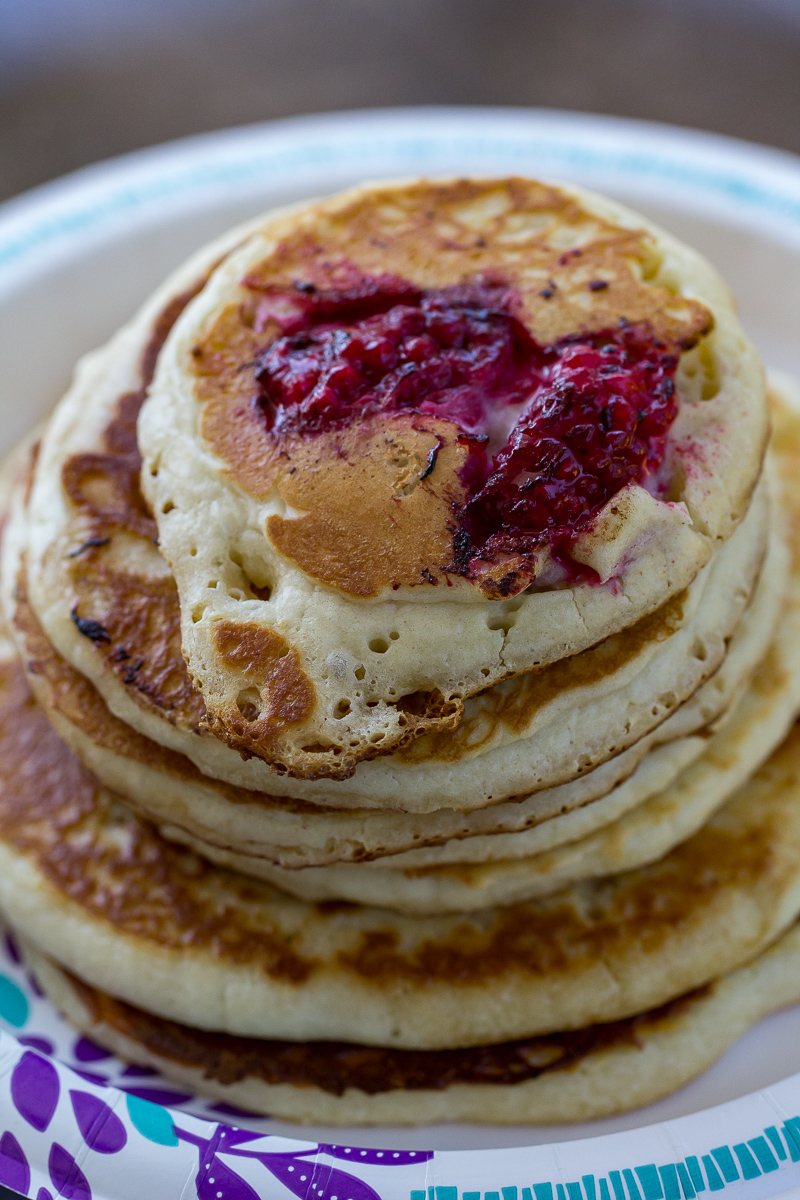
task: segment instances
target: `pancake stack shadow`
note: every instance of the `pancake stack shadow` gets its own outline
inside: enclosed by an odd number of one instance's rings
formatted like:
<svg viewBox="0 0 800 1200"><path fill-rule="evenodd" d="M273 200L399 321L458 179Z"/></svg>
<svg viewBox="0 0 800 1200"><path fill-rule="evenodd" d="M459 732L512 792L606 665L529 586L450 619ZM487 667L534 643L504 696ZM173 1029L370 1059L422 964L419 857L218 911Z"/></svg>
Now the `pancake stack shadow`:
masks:
<svg viewBox="0 0 800 1200"><path fill-rule="evenodd" d="M800 402L789 380L774 378L769 391L724 285L704 260L634 214L586 193L519 180L378 185L266 217L198 252L105 347L86 358L47 425L5 467L0 671L0 905L43 989L76 1027L120 1055L251 1112L317 1123L558 1122L610 1114L657 1099L704 1070L754 1021L800 995L800 630Z"/></svg>

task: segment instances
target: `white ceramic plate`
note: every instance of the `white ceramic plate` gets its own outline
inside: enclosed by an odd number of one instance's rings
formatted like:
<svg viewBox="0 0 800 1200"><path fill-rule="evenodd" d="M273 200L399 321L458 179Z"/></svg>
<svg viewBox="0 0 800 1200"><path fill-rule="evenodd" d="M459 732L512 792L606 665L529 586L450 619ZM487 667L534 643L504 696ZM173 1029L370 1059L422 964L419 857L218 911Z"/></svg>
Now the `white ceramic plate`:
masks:
<svg viewBox="0 0 800 1200"><path fill-rule="evenodd" d="M512 172L575 180L628 202L693 244L717 264L737 294L743 318L768 363L800 373L800 158L715 136L638 122L546 111L463 109L398 110L301 118L192 138L89 168L5 204L0 215L0 451L47 412L66 384L76 357L108 336L173 266L208 238L263 208L327 192L370 177ZM527 1146L525 1163L541 1162L540 1178L568 1182L567 1161L597 1162L597 1200L605 1200L599 1176L609 1145L624 1165L644 1162L646 1137L669 1146L704 1145L709 1124L745 1122L760 1137L763 1103L784 1117L800 1110L800 1079L770 1088L800 1070L800 1008L764 1020L700 1079L663 1102L623 1117L583 1125L531 1129L442 1126L420 1130L303 1130L300 1136L397 1150L441 1152L423 1168L409 1160L377 1194L405 1196L436 1181L442 1185L483 1163L496 1182L515 1156L486 1153L504 1147ZM17 1036L49 1039L56 1060L86 1068L74 1054L74 1040L42 1001L34 997L22 971L8 958L0 962L0 1025ZM66 1139L77 1118L65 1083L48 1129L38 1130L15 1109L4 1127L11 1065L23 1050L6 1036L0 1042L0 1129L11 1128L32 1170L39 1142L63 1118ZM110 1200L144 1193L130 1190L121 1164L139 1136L153 1148L125 1107L125 1093L112 1090L105 1099L123 1114L130 1137L120 1157L101 1157L76 1132L86 1175ZM790 1155L750 1181L720 1179L723 1186L765 1195L800 1181ZM638 1196L624 1174L611 1200L662 1200L675 1200L667 1183L641 1183ZM99 1060L89 1071L130 1088L138 1085L113 1060ZM43 1186L86 1200L79 1188L41 1164ZM299 1130L275 1122L241 1123L295 1139ZM269 1188L251 1195L292 1195L273 1172ZM566 1200L596 1200L586 1183L565 1194ZM179 1110L215 1116L206 1105L188 1100ZM749 1096L715 1115L700 1110ZM190 1141L181 1140L174 1155L198 1152ZM0 1135L0 1181L13 1182L4 1172L3 1140ZM26 1020L15 992L17 986L28 1002ZM240 1193L223 1188L222 1200L240 1200ZM406 1181L423 1169L427 1183ZM209 1183L201 1200L218 1199ZM378 1158L370 1168L383 1177ZM434 1200L457 1200L451 1192Z"/></svg>

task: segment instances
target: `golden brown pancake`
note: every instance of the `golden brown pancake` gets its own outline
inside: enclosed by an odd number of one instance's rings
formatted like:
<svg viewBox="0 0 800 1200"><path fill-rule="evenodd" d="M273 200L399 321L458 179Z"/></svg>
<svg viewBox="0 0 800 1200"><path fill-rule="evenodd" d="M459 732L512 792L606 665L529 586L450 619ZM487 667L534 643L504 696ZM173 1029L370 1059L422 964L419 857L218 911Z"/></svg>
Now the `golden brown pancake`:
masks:
<svg viewBox="0 0 800 1200"><path fill-rule="evenodd" d="M560 1034L456 1051L401 1051L330 1042L277 1042L204 1032L153 1016L89 987L26 945L25 957L45 992L78 1029L122 1057L160 1070L166 1076L205 1095L274 1117L325 1124L417 1124L457 1120L511 1124L585 1120L618 1113L661 1098L704 1070L758 1019L800 998L800 931L796 925L753 962L659 1008L625 1020Z"/></svg>

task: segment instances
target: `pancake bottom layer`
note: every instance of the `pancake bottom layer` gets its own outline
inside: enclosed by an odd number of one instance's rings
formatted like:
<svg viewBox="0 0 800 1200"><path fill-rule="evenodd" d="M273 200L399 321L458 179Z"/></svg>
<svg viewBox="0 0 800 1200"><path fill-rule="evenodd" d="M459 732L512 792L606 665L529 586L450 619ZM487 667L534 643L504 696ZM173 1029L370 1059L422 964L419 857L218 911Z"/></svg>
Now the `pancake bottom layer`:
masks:
<svg viewBox="0 0 800 1200"><path fill-rule="evenodd" d="M608 1116L652 1102L681 1087L712 1064L757 1020L800 999L800 927L798 923L751 963L665 1005L635 1017L577 1031L464 1050L431 1052L387 1050L343 1043L262 1041L199 1031L148 1014L84 984L27 944L24 956L45 993L77 1029L124 1059L159 1069L167 1077L202 1094L265 1115L308 1123L417 1125L456 1120L503 1124L568 1122Z"/></svg>

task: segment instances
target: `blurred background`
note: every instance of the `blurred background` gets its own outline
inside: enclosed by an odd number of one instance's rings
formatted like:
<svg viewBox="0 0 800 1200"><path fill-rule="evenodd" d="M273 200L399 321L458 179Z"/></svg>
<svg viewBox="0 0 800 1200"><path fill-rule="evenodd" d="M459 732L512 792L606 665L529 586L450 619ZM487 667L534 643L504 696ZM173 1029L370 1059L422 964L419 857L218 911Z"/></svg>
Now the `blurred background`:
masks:
<svg viewBox="0 0 800 1200"><path fill-rule="evenodd" d="M307 112L411 104L468 104L546 106L652 119L721 132L800 152L800 0L0 0L0 199L101 158L194 132Z"/></svg>

